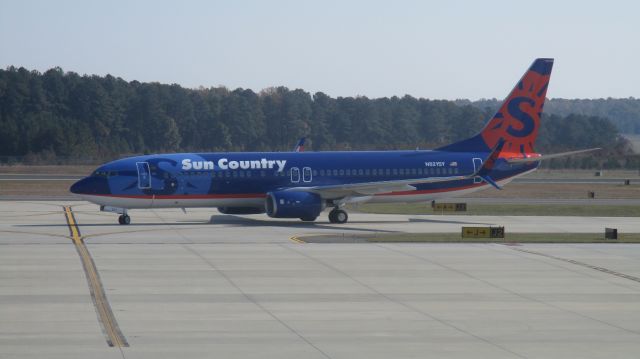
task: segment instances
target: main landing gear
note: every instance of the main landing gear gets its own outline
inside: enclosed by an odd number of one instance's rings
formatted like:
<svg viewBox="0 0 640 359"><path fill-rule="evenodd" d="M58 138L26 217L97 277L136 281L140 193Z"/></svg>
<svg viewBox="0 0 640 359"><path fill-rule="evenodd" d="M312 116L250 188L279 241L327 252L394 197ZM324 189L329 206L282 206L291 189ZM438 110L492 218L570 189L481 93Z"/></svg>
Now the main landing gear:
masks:
<svg viewBox="0 0 640 359"><path fill-rule="evenodd" d="M348 215L346 211L336 208L331 211L330 212L328 217L330 222L332 223L336 223L341 224L346 223L348 220Z"/></svg>
<svg viewBox="0 0 640 359"><path fill-rule="evenodd" d="M129 215L127 214L123 214L119 216L118 221L120 225L129 225L131 220Z"/></svg>

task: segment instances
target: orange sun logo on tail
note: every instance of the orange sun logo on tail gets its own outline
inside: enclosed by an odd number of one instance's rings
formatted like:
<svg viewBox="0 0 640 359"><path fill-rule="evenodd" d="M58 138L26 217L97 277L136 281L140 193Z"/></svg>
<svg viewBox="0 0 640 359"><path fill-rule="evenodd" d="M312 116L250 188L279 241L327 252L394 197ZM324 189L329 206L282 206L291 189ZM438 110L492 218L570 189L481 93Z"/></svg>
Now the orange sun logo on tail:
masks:
<svg viewBox="0 0 640 359"><path fill-rule="evenodd" d="M493 148L501 138L505 140L502 156L523 156L534 152L534 145L539 129L541 116L546 96L553 60L549 59L537 59L517 84L494 116L481 133L482 139L489 148Z"/></svg>

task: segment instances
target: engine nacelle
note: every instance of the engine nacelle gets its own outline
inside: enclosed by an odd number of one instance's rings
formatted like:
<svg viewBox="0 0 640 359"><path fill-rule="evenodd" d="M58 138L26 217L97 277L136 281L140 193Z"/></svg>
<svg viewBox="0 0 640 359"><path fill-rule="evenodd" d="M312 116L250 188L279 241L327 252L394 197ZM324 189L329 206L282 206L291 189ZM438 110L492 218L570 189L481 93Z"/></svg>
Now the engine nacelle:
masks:
<svg viewBox="0 0 640 359"><path fill-rule="evenodd" d="M265 208L255 207L218 207L218 211L221 213L226 214L260 214L265 212Z"/></svg>
<svg viewBox="0 0 640 359"><path fill-rule="evenodd" d="M276 218L299 218L307 220L315 219L321 213L325 206L324 202L318 194L307 192L281 191L268 193L265 202L266 213L271 217Z"/></svg>

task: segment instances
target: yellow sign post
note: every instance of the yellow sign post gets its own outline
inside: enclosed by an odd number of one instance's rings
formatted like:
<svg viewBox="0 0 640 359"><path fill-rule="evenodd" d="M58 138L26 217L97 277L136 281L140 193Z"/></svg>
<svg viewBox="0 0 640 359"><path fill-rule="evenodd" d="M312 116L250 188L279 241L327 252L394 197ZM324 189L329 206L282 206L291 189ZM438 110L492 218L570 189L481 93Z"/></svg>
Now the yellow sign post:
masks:
<svg viewBox="0 0 640 359"><path fill-rule="evenodd" d="M495 227L492 226L488 227L462 227L462 238L504 238L504 227Z"/></svg>

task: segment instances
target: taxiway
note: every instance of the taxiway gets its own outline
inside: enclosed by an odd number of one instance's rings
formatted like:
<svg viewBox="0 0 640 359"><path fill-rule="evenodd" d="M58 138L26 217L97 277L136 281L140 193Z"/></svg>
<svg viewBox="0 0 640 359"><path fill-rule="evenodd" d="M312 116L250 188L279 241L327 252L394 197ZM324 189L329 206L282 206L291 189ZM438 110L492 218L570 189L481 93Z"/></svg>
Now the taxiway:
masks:
<svg viewBox="0 0 640 359"><path fill-rule="evenodd" d="M261 215L243 217L221 215L212 209L131 211L132 225L118 226L115 216L84 202L0 201L0 357L15 358L268 358L498 358L635 357L640 350L640 282L574 263L581 263L631 277L640 277L640 244L528 244L524 245L423 243L301 244L290 239L297 235L398 231L407 232L457 232L462 225L504 225L508 230L526 232L601 232L605 226L615 226L622 232L640 232L640 224L635 217L518 217L352 214L348 225L273 220ZM100 285L124 340L109 344L110 329L92 296L91 287ZM94 263L96 278L88 279L91 269L85 255ZM77 248L79 240L86 246L87 255ZM65 213L65 204L73 212L73 221Z"/></svg>

